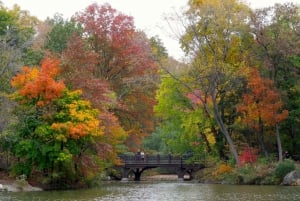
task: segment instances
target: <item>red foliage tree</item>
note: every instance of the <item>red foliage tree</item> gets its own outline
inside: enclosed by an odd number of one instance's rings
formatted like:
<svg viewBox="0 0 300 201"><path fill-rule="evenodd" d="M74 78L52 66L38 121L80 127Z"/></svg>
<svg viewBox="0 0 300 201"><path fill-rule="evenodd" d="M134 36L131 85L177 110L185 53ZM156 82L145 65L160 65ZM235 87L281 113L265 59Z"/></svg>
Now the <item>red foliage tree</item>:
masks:
<svg viewBox="0 0 300 201"><path fill-rule="evenodd" d="M73 55L67 60L69 61L76 57L78 65L83 70L77 71L78 76L85 80L78 84L78 79L72 85L77 88L79 84L90 88L89 92L84 92L93 103L104 99L97 99L99 93L103 94L103 98L115 96L110 102L99 103L99 107L105 107L107 111L112 113L105 113L110 117L116 116L121 125L129 135L127 143L132 150L137 149L142 138L153 130L153 106L155 103L155 98L156 82L158 66L154 60L148 40L144 34L135 30L133 18L118 12L107 4L100 6L96 4L92 4L86 8L84 12L76 14L76 20L82 24L84 28L84 36L78 46L70 44L66 55ZM83 75L87 69L89 74L84 79ZM85 54L78 53L87 47ZM92 58L86 57L82 59L82 55L91 56ZM109 91L102 93L104 88ZM81 57L82 61L78 61ZM75 56L79 54L79 57Z"/></svg>
<svg viewBox="0 0 300 201"><path fill-rule="evenodd" d="M104 127L104 140L97 142L96 148L98 153L103 153L98 157L115 160L118 150L116 149L117 145L124 143L127 134L119 123L118 119L110 109L111 107L115 107L117 103L114 93L111 89L108 81L100 77L95 77L95 70L96 68L98 55L85 46L85 41L81 37L74 35L69 41L65 50L62 55L63 64L62 73L63 78L66 83L76 89L82 89L83 93L83 97L91 101L94 107L95 107L100 111L99 116Z"/></svg>

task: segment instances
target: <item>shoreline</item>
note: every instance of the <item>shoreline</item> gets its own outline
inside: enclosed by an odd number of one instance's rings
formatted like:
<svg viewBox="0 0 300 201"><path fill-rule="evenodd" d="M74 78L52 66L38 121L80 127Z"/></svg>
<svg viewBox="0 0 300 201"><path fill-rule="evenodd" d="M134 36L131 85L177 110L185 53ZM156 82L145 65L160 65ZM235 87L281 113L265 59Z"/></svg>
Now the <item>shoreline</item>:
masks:
<svg viewBox="0 0 300 201"><path fill-rule="evenodd" d="M34 185L35 181L34 183L30 183L26 180L24 179L14 178L8 175L6 172L0 171L0 192L25 192L42 191L47 190L42 188L42 187L38 185ZM153 175L146 175L141 177L141 181L178 181L178 176L175 174L155 174ZM189 181L192 181L205 184L232 184L220 181L214 180L210 178L201 177L201 180L199 177L191 180ZM296 170L291 172L295 176L296 174L297 178L291 178L291 181L297 181L289 184L284 183L278 184L281 185L295 185L299 186L300 184L300 180L298 176L298 172ZM189 178L185 176L184 180L189 180ZM246 185L244 184L239 184L235 183L238 185ZM254 184L248 184L251 185L256 185Z"/></svg>
<svg viewBox="0 0 300 201"><path fill-rule="evenodd" d="M13 192L26 192L39 191L43 191L43 189L41 188L30 185L27 181L23 182L17 181L18 180L8 179L0 179L0 191Z"/></svg>
<svg viewBox="0 0 300 201"><path fill-rule="evenodd" d="M39 187L33 186L26 181L25 182L17 180L7 176L4 176L4 179L0 179L0 192L24 192L43 191L45 190ZM141 179L144 181L177 181L178 179L177 175L175 174L160 174L162 175L157 175L145 176Z"/></svg>
<svg viewBox="0 0 300 201"><path fill-rule="evenodd" d="M0 192L18 192L37 191L43 191L43 189L39 187L33 186L30 184L25 180L19 180L10 176L9 175L6 171L0 170Z"/></svg>

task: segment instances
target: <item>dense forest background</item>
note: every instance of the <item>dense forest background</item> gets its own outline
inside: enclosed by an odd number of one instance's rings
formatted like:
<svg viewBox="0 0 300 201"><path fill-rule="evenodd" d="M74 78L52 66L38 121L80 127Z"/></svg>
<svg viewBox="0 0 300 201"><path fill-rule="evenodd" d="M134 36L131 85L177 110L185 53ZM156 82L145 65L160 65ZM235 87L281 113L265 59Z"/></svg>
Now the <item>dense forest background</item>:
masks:
<svg viewBox="0 0 300 201"><path fill-rule="evenodd" d="M110 167L119 163L118 155L143 149L148 153L161 153L184 154L188 152L220 160L231 160L238 165L249 151L254 155L282 161L284 151L288 151L293 155L299 155L300 137L299 125L300 117L300 7L291 3L279 4L267 8L255 10L236 0L190 0L185 11L171 14L166 19L177 37L186 56L185 62L179 62L169 56L159 36L148 38L145 32L135 29L133 17L125 15L106 4L102 5L92 4L66 21L58 14L44 21L38 19L16 5L10 10L0 2L0 106L0 137L1 167L16 175L24 174L28 176L40 174L49 182L68 180L76 181L82 179L88 181L102 173Z"/></svg>

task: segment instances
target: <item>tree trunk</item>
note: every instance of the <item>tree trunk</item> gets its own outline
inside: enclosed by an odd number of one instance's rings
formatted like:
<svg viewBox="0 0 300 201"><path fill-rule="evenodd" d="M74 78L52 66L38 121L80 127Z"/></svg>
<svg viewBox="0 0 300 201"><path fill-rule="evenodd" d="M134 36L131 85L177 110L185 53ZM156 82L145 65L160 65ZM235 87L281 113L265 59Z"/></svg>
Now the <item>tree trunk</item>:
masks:
<svg viewBox="0 0 300 201"><path fill-rule="evenodd" d="M281 141L280 137L279 128L278 124L276 122L275 127L276 137L278 149L279 162L281 162L283 160L282 149Z"/></svg>
<svg viewBox="0 0 300 201"><path fill-rule="evenodd" d="M213 97L213 105L214 117L216 121L219 126L221 131L225 137L229 146L230 151L234 158L237 164L239 160L237 152L232 139L224 123L218 110L218 108L215 97Z"/></svg>
<svg viewBox="0 0 300 201"><path fill-rule="evenodd" d="M202 132L200 132L200 135L201 137L204 141L207 148L207 152L210 153L211 153L212 149L211 148L208 140L206 135ZM198 128L201 128L200 124L198 122L197 126L198 124Z"/></svg>
<svg viewBox="0 0 300 201"><path fill-rule="evenodd" d="M265 147L264 140L264 132L263 125L261 117L259 117L259 130L258 137L260 145L261 148L263 153L264 153L265 157L268 157L268 153Z"/></svg>
<svg viewBox="0 0 300 201"><path fill-rule="evenodd" d="M206 135L202 132L200 132L201 137L204 141L207 148L207 152L210 153L211 153L212 150Z"/></svg>

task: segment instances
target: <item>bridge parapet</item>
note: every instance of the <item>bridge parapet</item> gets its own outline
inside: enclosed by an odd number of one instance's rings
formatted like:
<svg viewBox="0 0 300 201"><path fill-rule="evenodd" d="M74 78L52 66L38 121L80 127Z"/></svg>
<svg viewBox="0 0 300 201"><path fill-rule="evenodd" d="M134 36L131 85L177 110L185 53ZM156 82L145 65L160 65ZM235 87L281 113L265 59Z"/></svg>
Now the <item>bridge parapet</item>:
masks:
<svg viewBox="0 0 300 201"><path fill-rule="evenodd" d="M203 156L195 155L191 156L179 155L162 154L164 155L158 154L152 154L148 155L148 154L143 157L142 159L140 155L121 155L120 157L123 163L126 164L146 163L147 164L182 164L205 163L205 159Z"/></svg>

